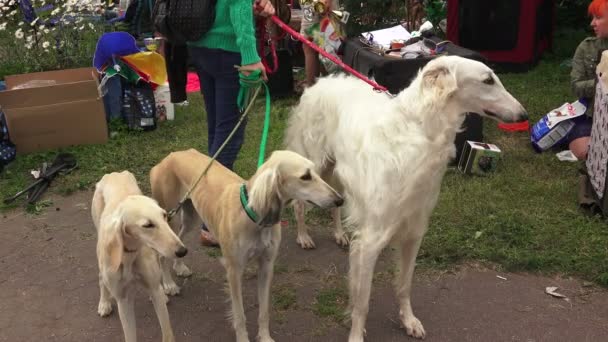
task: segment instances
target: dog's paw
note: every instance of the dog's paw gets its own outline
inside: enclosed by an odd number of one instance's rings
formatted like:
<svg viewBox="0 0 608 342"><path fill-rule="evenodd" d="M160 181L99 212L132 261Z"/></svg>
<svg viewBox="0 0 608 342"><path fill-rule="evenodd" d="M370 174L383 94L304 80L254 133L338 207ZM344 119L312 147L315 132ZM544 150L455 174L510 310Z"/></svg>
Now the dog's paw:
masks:
<svg viewBox="0 0 608 342"><path fill-rule="evenodd" d="M336 243L341 247L349 247L347 246L351 243L350 242L348 235L346 233L338 234L340 233L335 233L334 236Z"/></svg>
<svg viewBox="0 0 608 342"><path fill-rule="evenodd" d="M182 277L189 277L192 275L192 271L184 264L183 263L179 263L179 264L174 265L174 269L176 273L177 276Z"/></svg>
<svg viewBox="0 0 608 342"><path fill-rule="evenodd" d="M101 302L100 300L98 307L98 313L101 317L105 317L110 315L112 311L112 306L110 302Z"/></svg>
<svg viewBox="0 0 608 342"><path fill-rule="evenodd" d="M171 283L167 284L163 283L163 290L166 295L173 296L177 295L180 293L180 289L178 285L174 283Z"/></svg>
<svg viewBox="0 0 608 342"><path fill-rule="evenodd" d="M275 342L274 339L273 339L269 336L261 337L263 336L258 336L257 339L258 342Z"/></svg>
<svg viewBox="0 0 608 342"><path fill-rule="evenodd" d="M301 248L306 249L312 249L316 248L315 244L310 235L306 234L301 234L303 235L298 235L297 239L297 243Z"/></svg>
<svg viewBox="0 0 608 342"><path fill-rule="evenodd" d="M415 316L411 315L411 316L402 318L402 322L406 331L407 335L420 339L424 339L426 335L424 328L422 324Z"/></svg>

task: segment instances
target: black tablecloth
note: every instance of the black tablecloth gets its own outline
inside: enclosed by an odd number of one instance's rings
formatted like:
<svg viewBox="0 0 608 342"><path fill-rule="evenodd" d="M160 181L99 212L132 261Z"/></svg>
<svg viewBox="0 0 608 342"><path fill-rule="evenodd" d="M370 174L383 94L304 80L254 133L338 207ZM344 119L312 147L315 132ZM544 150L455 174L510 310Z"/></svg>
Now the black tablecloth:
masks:
<svg viewBox="0 0 608 342"><path fill-rule="evenodd" d="M418 70L435 57L422 57L414 59L407 59L382 56L372 51L361 42L359 38L352 37L346 40L343 49L343 61L348 65L352 67L359 72L369 77L374 77L375 81L381 85L385 86L392 93L397 93L408 86L412 80L417 74ZM485 63L486 59L479 53L456 45L448 42L445 48L445 52L449 55L454 55L479 61ZM430 39L436 42L442 41L439 37L431 37Z"/></svg>

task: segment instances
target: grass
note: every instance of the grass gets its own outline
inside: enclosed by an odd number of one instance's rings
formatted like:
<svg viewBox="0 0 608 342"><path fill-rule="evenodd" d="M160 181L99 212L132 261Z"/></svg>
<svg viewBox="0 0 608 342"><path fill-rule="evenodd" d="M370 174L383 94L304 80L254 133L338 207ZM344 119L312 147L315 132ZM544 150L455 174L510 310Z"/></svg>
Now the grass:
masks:
<svg viewBox="0 0 608 342"><path fill-rule="evenodd" d="M584 216L578 210L576 200L578 164L561 162L551 153L536 154L532 151L527 134L501 132L493 121L485 120L484 129L485 141L499 145L503 153L497 172L488 177L474 177L464 176L453 170L448 171L444 180L440 200L431 220L431 226L421 248L419 262L429 267L441 267L468 260L493 262L510 271L527 271L573 275L608 287L608 230L605 221ZM172 151L190 148L206 151L206 130L201 95L192 95L189 107L177 108L176 121L162 123L156 131L145 133L120 132L105 145L72 147L64 150L76 154L80 168L69 175L57 177L50 191L64 195L81 190L89 190L104 173L128 169L136 175L143 190L148 191L148 173L151 167ZM574 99L569 88L569 67L565 63L585 33L569 32L556 35L555 40L559 45L530 72L499 75L505 86L528 109L532 124L550 110ZM57 151L19 156L0 176L0 196L4 197L14 193L30 182L29 170L39 167L43 161L51 161ZM260 102L247 126L246 141L235 167L237 173L246 178L252 175L256 167L259 139L262 127L262 110ZM297 99L273 101L272 121L268 145L269 151L280 148L289 108ZM315 310L326 315L323 303L333 301L340 293L330 289L319 295ZM321 213L323 221L329 214ZM4 206L2 210L15 208Z"/></svg>
<svg viewBox="0 0 608 342"><path fill-rule="evenodd" d="M346 307L348 303L348 294L345 286L330 286L332 287L327 287L319 291L313 304L312 307L314 314L322 318L328 318L337 323L343 322L345 318Z"/></svg>

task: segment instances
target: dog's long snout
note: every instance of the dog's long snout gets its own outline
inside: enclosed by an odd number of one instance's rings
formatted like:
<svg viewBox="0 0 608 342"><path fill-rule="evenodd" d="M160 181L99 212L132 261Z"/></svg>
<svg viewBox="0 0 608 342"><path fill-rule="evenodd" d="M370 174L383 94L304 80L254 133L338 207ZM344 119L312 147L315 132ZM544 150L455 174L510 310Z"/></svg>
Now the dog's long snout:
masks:
<svg viewBox="0 0 608 342"><path fill-rule="evenodd" d="M527 121L529 117L527 112L525 110L519 114L517 122L522 122Z"/></svg>
<svg viewBox="0 0 608 342"><path fill-rule="evenodd" d="M334 201L335 206L338 207L342 206L344 203L344 199L342 197L338 197L338 199Z"/></svg>
<svg viewBox="0 0 608 342"><path fill-rule="evenodd" d="M188 250L184 246L180 247L179 248L175 253L176 257L181 258L187 255Z"/></svg>

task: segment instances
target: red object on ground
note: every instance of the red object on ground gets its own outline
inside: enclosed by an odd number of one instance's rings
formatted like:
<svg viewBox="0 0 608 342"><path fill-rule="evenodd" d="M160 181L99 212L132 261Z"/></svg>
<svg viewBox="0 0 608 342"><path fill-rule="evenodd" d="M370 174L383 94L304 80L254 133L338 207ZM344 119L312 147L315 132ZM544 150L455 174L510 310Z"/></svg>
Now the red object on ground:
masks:
<svg viewBox="0 0 608 342"><path fill-rule="evenodd" d="M198 76L195 72L188 72L187 76L187 80L186 91L189 93L196 92L200 91L200 82Z"/></svg>
<svg viewBox="0 0 608 342"><path fill-rule="evenodd" d="M523 122L506 124L508 123L499 123L498 126L501 130L511 132L524 131L528 132L529 130L529 121L525 121Z"/></svg>

